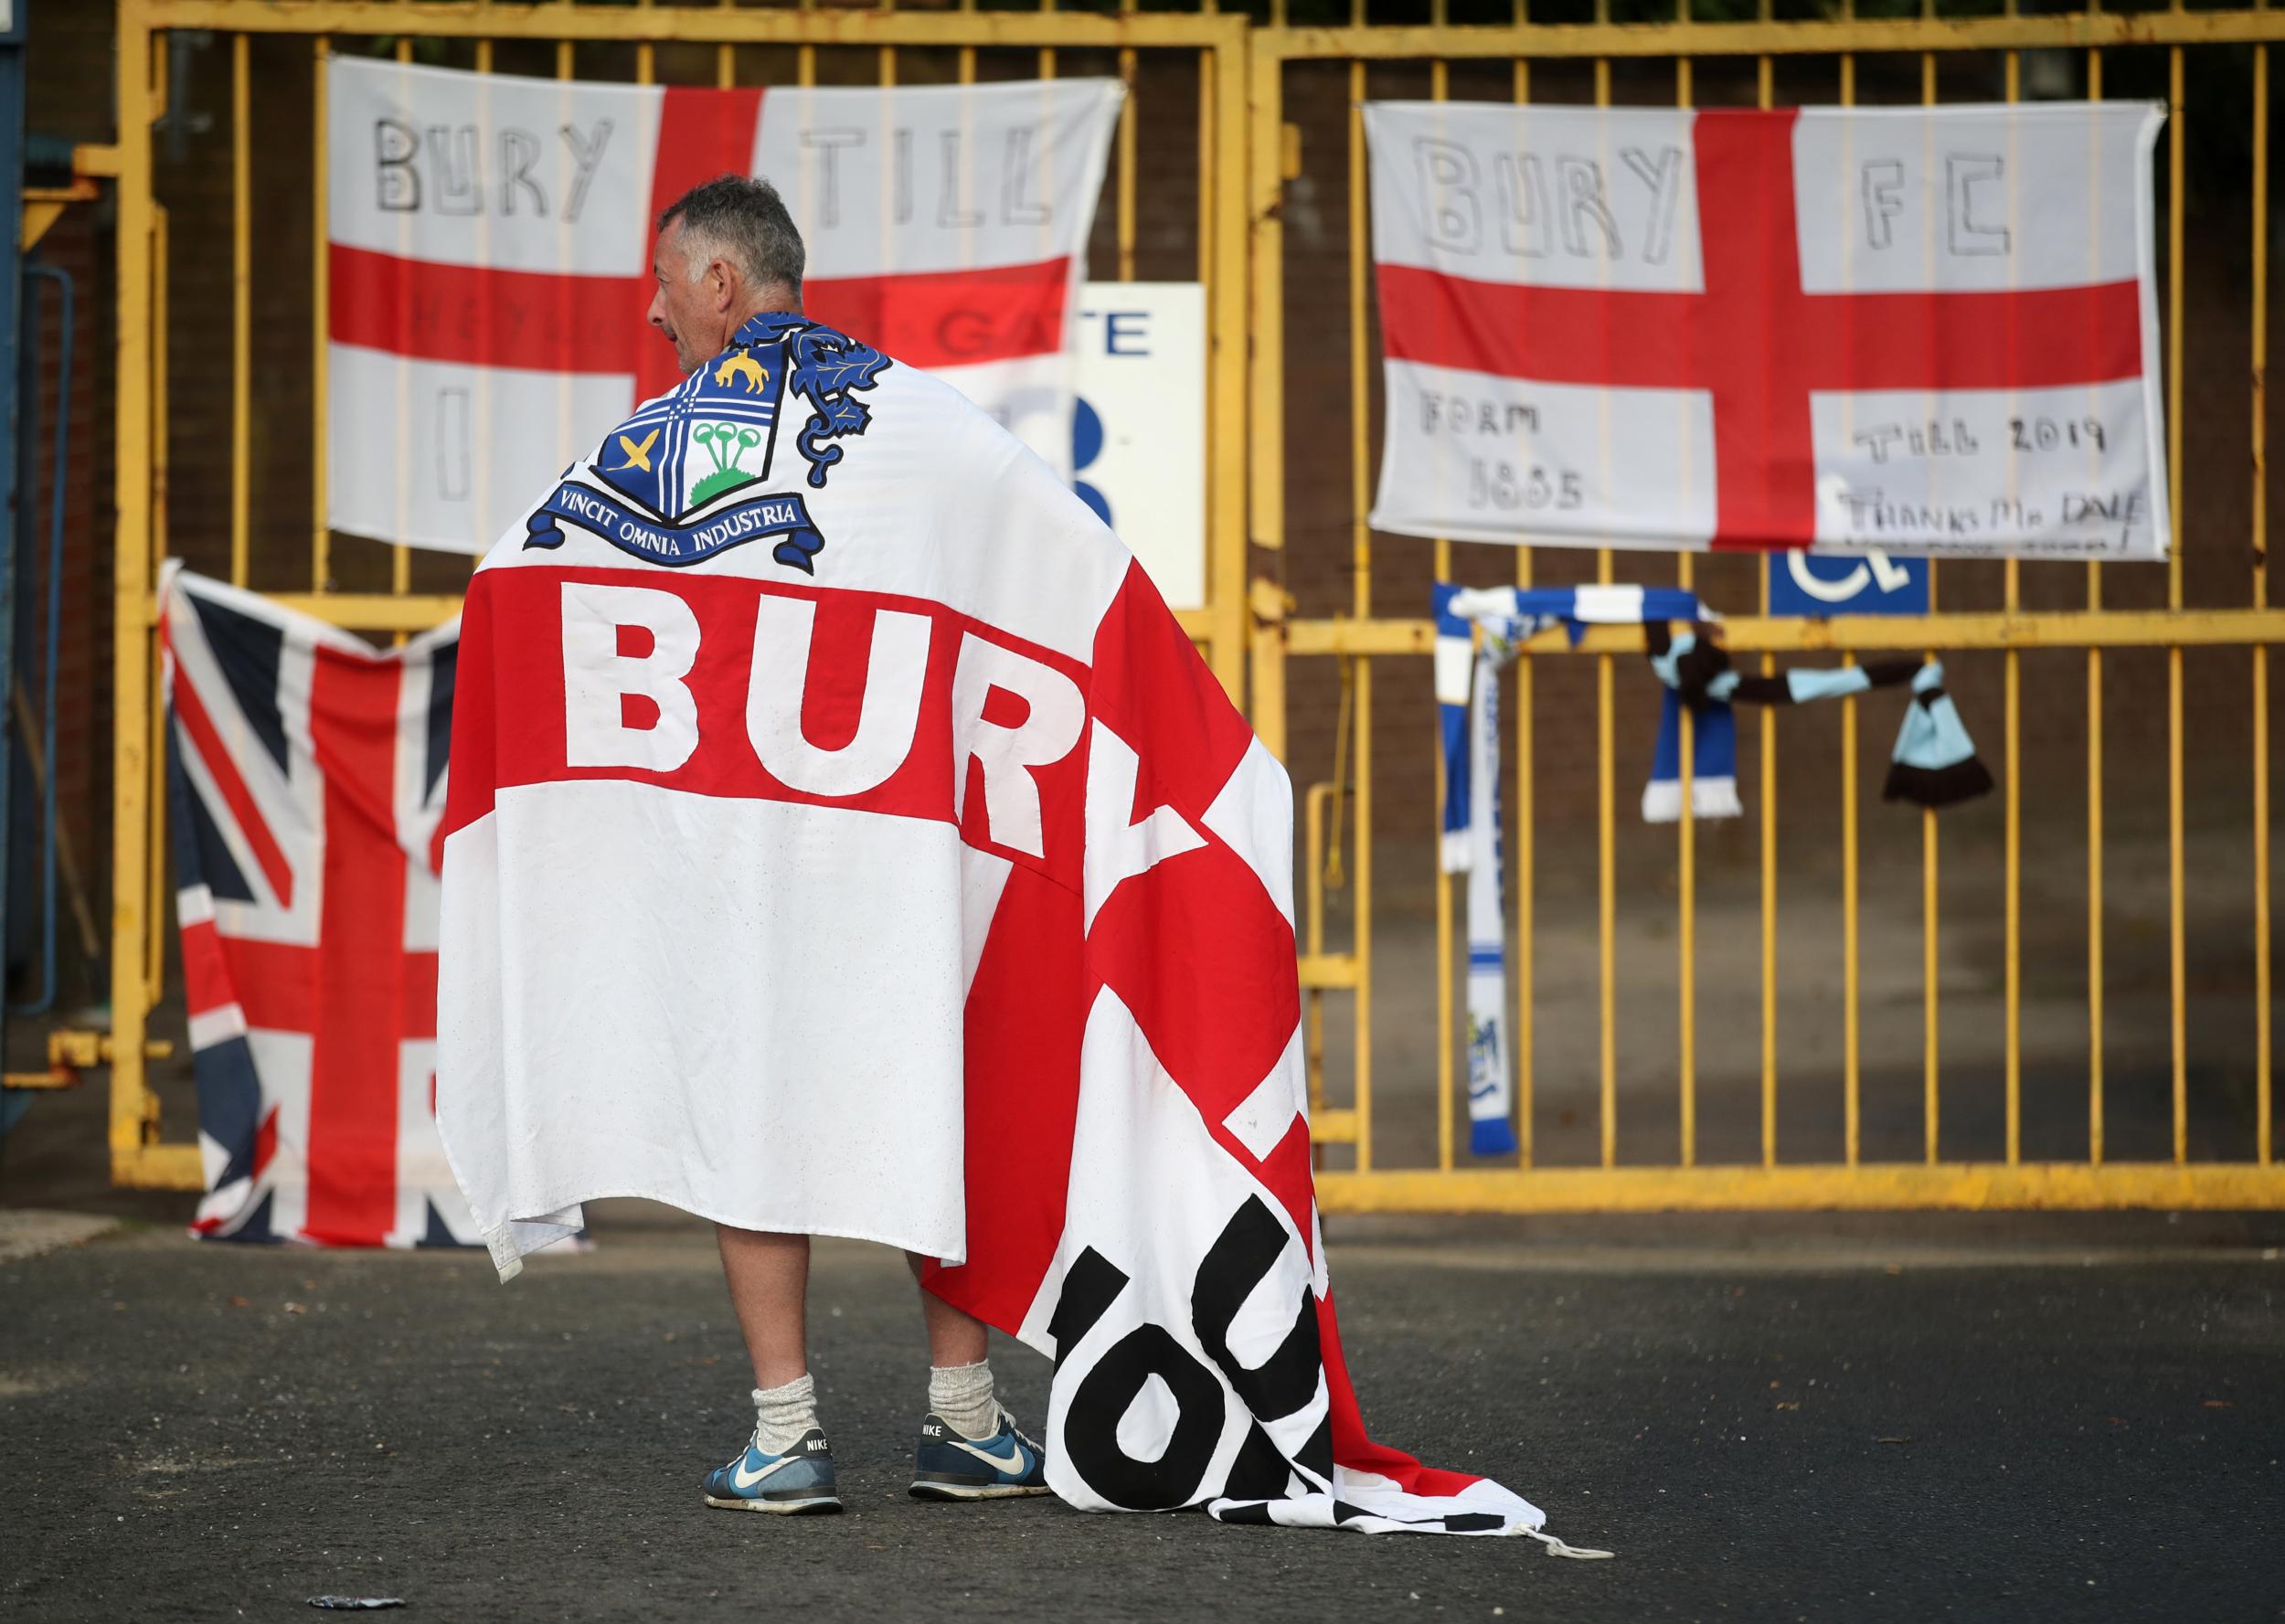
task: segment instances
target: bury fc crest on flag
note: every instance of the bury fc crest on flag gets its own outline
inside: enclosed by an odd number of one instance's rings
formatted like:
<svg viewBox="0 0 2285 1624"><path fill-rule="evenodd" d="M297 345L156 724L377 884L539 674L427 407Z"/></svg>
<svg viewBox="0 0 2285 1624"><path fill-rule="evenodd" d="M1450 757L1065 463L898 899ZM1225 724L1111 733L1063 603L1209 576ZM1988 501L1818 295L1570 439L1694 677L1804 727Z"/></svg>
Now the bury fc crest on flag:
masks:
<svg viewBox="0 0 2285 1624"><path fill-rule="evenodd" d="M812 487L821 488L845 452L835 441L865 434L872 409L856 395L870 390L889 359L869 346L799 316L766 313L743 324L728 349L611 431L590 461L568 472L551 495L526 519L526 547L559 547L567 521L648 562L682 568L748 542L770 538L775 561L809 575L824 543L798 492L768 491L788 390L806 399L812 409L791 437Z"/></svg>

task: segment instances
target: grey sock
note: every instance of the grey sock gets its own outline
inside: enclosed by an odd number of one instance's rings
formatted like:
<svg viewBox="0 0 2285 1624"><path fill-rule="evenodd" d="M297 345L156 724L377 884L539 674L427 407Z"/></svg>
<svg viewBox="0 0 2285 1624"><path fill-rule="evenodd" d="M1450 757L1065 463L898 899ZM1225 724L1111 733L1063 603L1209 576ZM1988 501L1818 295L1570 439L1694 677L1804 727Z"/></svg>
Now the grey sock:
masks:
<svg viewBox="0 0 2285 1624"><path fill-rule="evenodd" d="M813 1377L805 1374L794 1381L769 1390L754 1388L751 1395L758 1414L753 1438L760 1449L770 1454L783 1454L806 1433L818 1426Z"/></svg>
<svg viewBox="0 0 2285 1624"><path fill-rule="evenodd" d="M929 1408L964 1437L972 1440L989 1438L998 1431L1000 1412L988 1359L969 1365L930 1368Z"/></svg>

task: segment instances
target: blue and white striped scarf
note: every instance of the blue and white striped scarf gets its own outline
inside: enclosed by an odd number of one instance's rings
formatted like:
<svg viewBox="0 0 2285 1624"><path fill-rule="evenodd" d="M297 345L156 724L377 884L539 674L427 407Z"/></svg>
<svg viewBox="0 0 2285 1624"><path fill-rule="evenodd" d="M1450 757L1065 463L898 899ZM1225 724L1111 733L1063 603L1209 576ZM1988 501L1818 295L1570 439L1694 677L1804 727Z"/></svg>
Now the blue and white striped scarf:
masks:
<svg viewBox="0 0 2285 1624"><path fill-rule="evenodd" d="M1444 788L1440 851L1442 871L1469 875L1467 904L1470 1151L1479 1156L1512 1154L1519 1148L1512 1125L1514 1100L1504 1014L1507 985L1498 675L1527 637L1560 624L1577 643L1589 625L1711 618L1693 593L1676 589L1607 586L1471 589L1440 582L1433 588L1436 620L1435 677L1442 744ZM1707 760L1702 739L1698 760Z"/></svg>
<svg viewBox="0 0 2285 1624"><path fill-rule="evenodd" d="M1667 622L1712 622L1720 618L1685 589L1603 585L1571 588L1471 589L1439 582L1433 589L1436 631L1434 663L1443 765L1441 871L1469 875L1466 913L1471 1152L1483 1157L1516 1151L1504 1015L1507 1003L1498 674L1535 633L1563 625L1576 646L1589 624L1646 624L1652 666L1664 685L1660 729L1642 809L1647 823L1675 823L1681 812L1681 718L1685 702L1692 712L1692 809L1695 818L1741 816L1736 783L1733 699L1763 705L1801 703L1905 685L1911 693L1883 798L1937 807L1986 792L1992 784L1942 685L1941 663L1904 660L1827 669L1795 668L1768 678L1737 673L1716 643L1699 648L1695 632L1667 633Z"/></svg>

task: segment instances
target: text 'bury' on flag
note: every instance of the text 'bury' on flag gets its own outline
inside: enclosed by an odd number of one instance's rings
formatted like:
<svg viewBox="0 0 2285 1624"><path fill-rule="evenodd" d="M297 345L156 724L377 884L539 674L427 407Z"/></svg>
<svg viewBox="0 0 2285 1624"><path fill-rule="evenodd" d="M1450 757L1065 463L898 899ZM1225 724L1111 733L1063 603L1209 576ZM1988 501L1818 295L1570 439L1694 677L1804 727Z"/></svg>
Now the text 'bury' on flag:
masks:
<svg viewBox="0 0 2285 1624"><path fill-rule="evenodd" d="M2151 170L2162 111L2137 103L1760 111L1607 110L1464 103L1375 103L1365 108L1387 388L1386 434L1373 525L1396 533L1518 544L2127 559L2163 558L2170 535L2159 386Z"/></svg>
<svg viewBox="0 0 2285 1624"><path fill-rule="evenodd" d="M329 524L348 534L456 551L482 552L520 515L535 493L636 407L680 381L669 344L647 324L655 217L691 186L724 173L760 175L778 186L806 243L805 311L954 386L1068 472L1078 289L1122 88L1111 79L875 89L725 89L621 85L473 73L335 56L327 63Z"/></svg>

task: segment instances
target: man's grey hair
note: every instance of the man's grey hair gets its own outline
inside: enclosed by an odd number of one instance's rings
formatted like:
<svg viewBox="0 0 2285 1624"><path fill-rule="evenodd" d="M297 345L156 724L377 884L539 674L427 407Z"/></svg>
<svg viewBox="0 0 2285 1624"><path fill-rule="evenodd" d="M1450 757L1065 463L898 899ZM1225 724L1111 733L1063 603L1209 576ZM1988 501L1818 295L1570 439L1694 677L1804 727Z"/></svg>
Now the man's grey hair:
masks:
<svg viewBox="0 0 2285 1624"><path fill-rule="evenodd" d="M682 245L688 258L690 281L696 281L709 262L717 258L731 263L754 291L781 284L790 290L798 305L805 266L805 248L778 191L765 179L725 174L688 190L660 215L656 228L663 233L677 218L683 223Z"/></svg>

